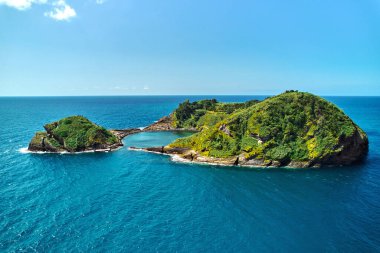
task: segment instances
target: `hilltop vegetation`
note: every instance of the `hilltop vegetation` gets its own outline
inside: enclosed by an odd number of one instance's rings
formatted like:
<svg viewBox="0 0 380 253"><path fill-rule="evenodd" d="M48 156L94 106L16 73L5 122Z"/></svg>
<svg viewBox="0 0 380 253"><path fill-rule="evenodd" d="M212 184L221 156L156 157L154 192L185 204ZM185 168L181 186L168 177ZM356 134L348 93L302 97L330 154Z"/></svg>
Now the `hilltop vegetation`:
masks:
<svg viewBox="0 0 380 253"><path fill-rule="evenodd" d="M47 132L38 132L34 137L29 145L29 149L35 151L46 151L59 152L64 151L75 152L88 150L103 149L115 147L121 145L119 138L104 128L93 123L83 116L71 116L52 123L46 124L44 127Z"/></svg>
<svg viewBox="0 0 380 253"><path fill-rule="evenodd" d="M199 130L205 127L210 127L216 124L225 118L232 113L249 107L254 104L258 102L258 100L254 100L248 101L244 103L221 103L214 99L209 100L203 100L192 102L188 100L180 104L178 108L174 111L173 116L173 126L177 128L194 128Z"/></svg>
<svg viewBox="0 0 380 253"><path fill-rule="evenodd" d="M186 101L175 111L174 115L179 125L186 127L194 126L200 129L201 131L189 137L178 139L168 147L188 148L195 151L200 155L205 157L226 158L234 156L240 156L247 160L259 160L268 163L274 162L285 165L293 161L327 164L335 164L339 159L343 158L350 162L365 153L368 146L367 136L352 120L333 104L320 97L305 92L289 91L274 97L268 98L261 102L251 101L246 104L235 104L236 108L223 111L224 105L211 100L206 103L190 103ZM359 146L361 150L356 150L357 154L353 154L353 159L347 158L348 153L353 152ZM219 115L207 122L202 117L210 118L210 115ZM206 111L198 118L198 112L202 110Z"/></svg>

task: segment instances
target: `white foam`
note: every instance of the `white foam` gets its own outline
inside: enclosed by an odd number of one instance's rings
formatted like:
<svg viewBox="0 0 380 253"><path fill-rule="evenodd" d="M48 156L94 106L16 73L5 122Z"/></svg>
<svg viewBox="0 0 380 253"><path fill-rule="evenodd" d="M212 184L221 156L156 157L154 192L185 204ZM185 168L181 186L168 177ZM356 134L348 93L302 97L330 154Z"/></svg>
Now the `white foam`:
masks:
<svg viewBox="0 0 380 253"><path fill-rule="evenodd" d="M89 150L77 152L72 152L64 151L58 152L40 151L29 151L27 147L21 148L19 150L20 153L24 153L43 154L56 154L67 155L71 155L87 153L106 153L118 150L122 148L122 146L119 147L111 150L109 149L105 149Z"/></svg>
<svg viewBox="0 0 380 253"><path fill-rule="evenodd" d="M189 160L189 159L182 158L181 156L177 155L170 155L172 161L174 162L189 163L194 163L194 162Z"/></svg>
<svg viewBox="0 0 380 253"><path fill-rule="evenodd" d="M39 151L31 151L27 149L29 148L25 147L23 148L21 148L18 150L19 152L24 154L28 153L39 154L43 154L52 153L54 152Z"/></svg>
<svg viewBox="0 0 380 253"><path fill-rule="evenodd" d="M27 147L22 147L24 148L20 148L18 151L21 153L31 153L31 151L29 151Z"/></svg>

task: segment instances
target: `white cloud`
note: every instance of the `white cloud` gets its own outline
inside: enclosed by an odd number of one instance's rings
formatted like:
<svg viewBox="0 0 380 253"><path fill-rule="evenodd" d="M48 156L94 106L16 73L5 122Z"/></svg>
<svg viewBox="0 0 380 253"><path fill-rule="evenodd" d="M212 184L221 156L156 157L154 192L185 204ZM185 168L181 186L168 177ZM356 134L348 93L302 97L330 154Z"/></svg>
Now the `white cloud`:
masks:
<svg viewBox="0 0 380 253"><path fill-rule="evenodd" d="M106 0L96 0L96 2L95 0L96 4L102 4L106 2Z"/></svg>
<svg viewBox="0 0 380 253"><path fill-rule="evenodd" d="M25 10L31 7L33 3L34 4L46 4L47 2L47 0L0 0L0 5L7 5L7 6L15 8L19 10Z"/></svg>
<svg viewBox="0 0 380 253"><path fill-rule="evenodd" d="M44 15L48 17L52 18L59 21L68 20L76 16L76 11L69 5L64 1L66 0L59 0L53 3L53 5L54 6L53 10L49 12L45 12Z"/></svg>
<svg viewBox="0 0 380 253"><path fill-rule="evenodd" d="M76 16L76 12L71 6L67 4L65 0L56 0L51 3L51 1L47 0L0 0L0 5L6 5L6 6L14 8L18 10L25 10L31 8L33 4L45 4L53 6L52 10L44 13L45 16L61 21L64 20L68 20ZM102 1L103 2L105 0L96 0L98 1Z"/></svg>

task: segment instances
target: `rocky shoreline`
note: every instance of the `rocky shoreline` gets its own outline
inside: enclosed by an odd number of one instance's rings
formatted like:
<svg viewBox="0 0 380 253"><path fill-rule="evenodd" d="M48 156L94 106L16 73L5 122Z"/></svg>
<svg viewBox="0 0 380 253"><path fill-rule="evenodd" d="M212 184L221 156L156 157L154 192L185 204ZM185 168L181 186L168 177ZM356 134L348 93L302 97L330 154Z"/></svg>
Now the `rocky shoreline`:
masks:
<svg viewBox="0 0 380 253"><path fill-rule="evenodd" d="M257 168L260 167L271 167L304 168L318 168L322 165L318 163L313 163L309 161L293 161L286 164L279 161L266 161L262 159L246 159L243 155L235 156L227 158L221 158L209 157L203 156L193 150L185 148L173 148L163 146L159 147L151 147L145 148L129 147L130 150L147 152L171 156L173 160L176 160L182 162L188 162L200 164L216 165L223 166L236 166Z"/></svg>
<svg viewBox="0 0 380 253"><path fill-rule="evenodd" d="M314 161L281 161L258 159L246 159L245 154L236 155L231 157L225 158L221 158L202 156L197 152L193 150L188 148L184 148L163 146L157 147L140 148L136 147L129 147L130 150L148 152L163 155L167 155L171 157L175 160L182 162L188 162L200 164L204 164L226 166L230 166L253 167L253 168L260 167L270 167L274 168L278 167L291 168L319 168L323 166L339 166L350 165L354 163L362 160L365 156L367 151L363 152L362 158L358 160L356 159L344 158L347 160L342 160L340 164L336 165L335 162L321 161L316 160Z"/></svg>

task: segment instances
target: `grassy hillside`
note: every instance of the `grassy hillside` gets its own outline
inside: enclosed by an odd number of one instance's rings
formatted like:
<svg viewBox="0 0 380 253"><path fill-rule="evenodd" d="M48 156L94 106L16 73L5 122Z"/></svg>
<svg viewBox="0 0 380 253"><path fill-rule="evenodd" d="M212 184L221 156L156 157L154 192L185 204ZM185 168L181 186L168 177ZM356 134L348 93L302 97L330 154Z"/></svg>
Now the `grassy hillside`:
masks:
<svg viewBox="0 0 380 253"><path fill-rule="evenodd" d="M246 108L258 102L257 100L253 100L242 103L221 103L214 99L210 100L205 100L190 102L187 100L179 105L179 107L174 111L173 116L173 121L174 127L181 128L195 128L200 130L204 127L210 127L216 124L225 118L232 113Z"/></svg>
<svg viewBox="0 0 380 253"><path fill-rule="evenodd" d="M352 120L333 104L320 97L308 93L293 91L289 91L262 101L243 106L229 114L227 113L213 122L212 126L189 137L178 139L169 146L174 147L185 147L190 148L205 156L219 157L223 158L243 154L248 159L254 158L258 159L282 161L303 161L317 159L322 160L332 155L337 154L342 150L344 141L356 134L366 137L364 132L352 122ZM207 112L196 120L196 116L184 121L196 126L203 124L202 117L211 113ZM214 102L212 113L216 113L218 104Z"/></svg>

